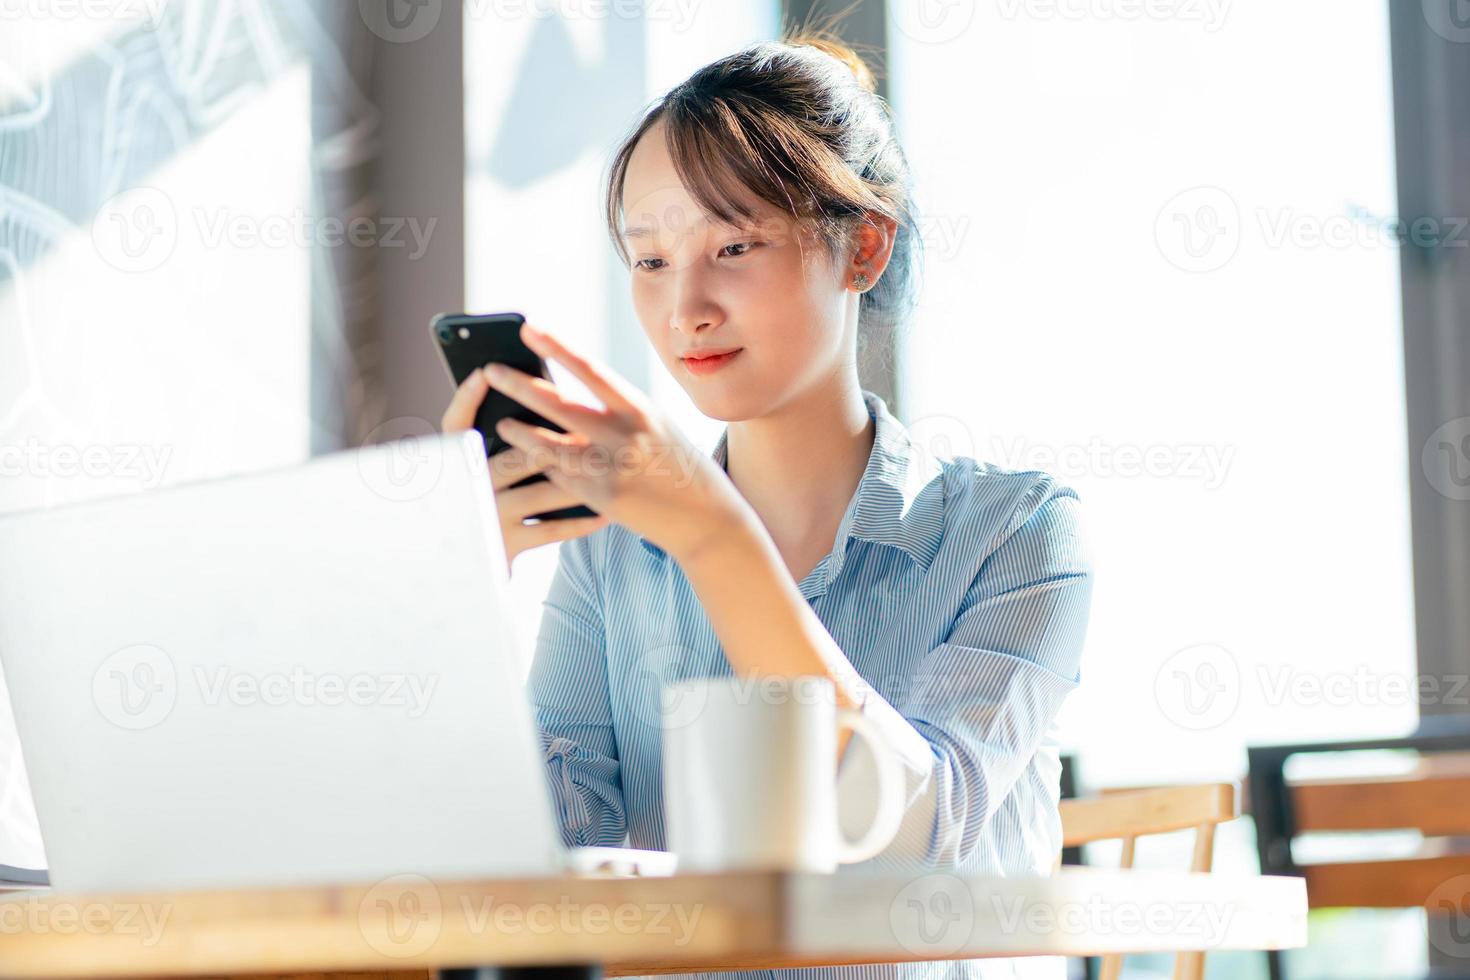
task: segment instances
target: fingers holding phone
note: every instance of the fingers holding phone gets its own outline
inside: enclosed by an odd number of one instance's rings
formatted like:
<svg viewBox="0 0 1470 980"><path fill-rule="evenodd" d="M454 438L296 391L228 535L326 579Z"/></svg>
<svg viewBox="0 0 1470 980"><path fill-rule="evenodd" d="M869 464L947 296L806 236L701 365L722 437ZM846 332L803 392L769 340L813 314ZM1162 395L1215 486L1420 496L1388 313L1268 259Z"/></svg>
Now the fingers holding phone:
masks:
<svg viewBox="0 0 1470 980"><path fill-rule="evenodd" d="M599 515L561 517L526 524L527 519L548 513L566 512L584 502L544 478L518 486L521 482L544 472L552 462L548 457L533 461L523 449L509 447L489 457L491 477L509 571L517 555L538 546L584 536L606 526L609 518ZM476 420L490 387L482 371L475 368L459 383L441 420L441 428L446 433L464 431L476 427Z"/></svg>
<svg viewBox="0 0 1470 980"><path fill-rule="evenodd" d="M583 504L582 500L548 480L521 483L527 476L544 471L550 463L549 459L538 462L529 459L523 449L511 448L491 458L492 483L509 565L519 553L542 545L587 535L607 525L610 519L603 515L538 520L534 523L524 523L530 517Z"/></svg>
<svg viewBox="0 0 1470 980"><path fill-rule="evenodd" d="M441 430L446 433L465 431L475 427L476 415L489 390L489 383L482 370L477 369L470 373L457 387L441 419Z"/></svg>

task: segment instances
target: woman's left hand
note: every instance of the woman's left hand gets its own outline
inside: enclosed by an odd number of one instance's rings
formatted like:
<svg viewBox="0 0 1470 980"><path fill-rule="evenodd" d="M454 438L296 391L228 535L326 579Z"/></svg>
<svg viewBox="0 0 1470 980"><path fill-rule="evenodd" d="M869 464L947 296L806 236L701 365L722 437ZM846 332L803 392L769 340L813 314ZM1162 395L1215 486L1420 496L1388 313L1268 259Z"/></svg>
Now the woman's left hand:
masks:
<svg viewBox="0 0 1470 980"><path fill-rule="evenodd" d="M650 405L643 393L609 369L573 351L560 341L525 324L520 335L533 351L564 366L606 406L601 409L568 400L552 382L503 365L487 365L484 370L490 384L514 400L567 430L566 435L511 419L501 420L496 430L504 440L534 456L549 453L550 465L543 469L549 481L588 503L591 508L642 536L678 559L697 553L713 536L728 532L731 519L743 516L745 501L711 457L694 446Z"/></svg>

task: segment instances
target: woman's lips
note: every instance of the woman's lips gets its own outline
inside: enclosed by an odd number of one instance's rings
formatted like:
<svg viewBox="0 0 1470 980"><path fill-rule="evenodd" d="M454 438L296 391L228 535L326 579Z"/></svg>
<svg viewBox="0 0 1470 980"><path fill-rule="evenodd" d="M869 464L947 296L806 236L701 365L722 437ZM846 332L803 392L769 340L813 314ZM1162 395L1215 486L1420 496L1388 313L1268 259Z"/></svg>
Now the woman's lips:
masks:
<svg viewBox="0 0 1470 980"><path fill-rule="evenodd" d="M744 349L740 348L725 354L708 357L684 357L680 360L693 375L706 375L717 371L734 360Z"/></svg>

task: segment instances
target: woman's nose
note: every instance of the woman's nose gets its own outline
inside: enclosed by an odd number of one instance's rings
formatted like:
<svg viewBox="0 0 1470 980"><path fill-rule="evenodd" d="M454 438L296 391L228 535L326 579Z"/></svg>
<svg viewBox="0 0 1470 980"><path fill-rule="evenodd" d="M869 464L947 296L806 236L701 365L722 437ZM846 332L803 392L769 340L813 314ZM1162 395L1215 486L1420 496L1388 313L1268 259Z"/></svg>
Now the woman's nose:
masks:
<svg viewBox="0 0 1470 980"><path fill-rule="evenodd" d="M676 291L672 308L670 312L670 324L674 329L686 334L692 335L717 324L721 317L719 309L706 292L696 283L681 284Z"/></svg>

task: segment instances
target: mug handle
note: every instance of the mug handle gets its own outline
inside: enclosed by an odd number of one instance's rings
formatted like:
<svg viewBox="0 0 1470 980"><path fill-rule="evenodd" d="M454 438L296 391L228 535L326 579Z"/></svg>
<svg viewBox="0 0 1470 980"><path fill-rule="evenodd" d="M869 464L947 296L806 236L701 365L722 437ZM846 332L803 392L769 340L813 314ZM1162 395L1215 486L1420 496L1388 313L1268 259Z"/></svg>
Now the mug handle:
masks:
<svg viewBox="0 0 1470 980"><path fill-rule="evenodd" d="M850 708L840 708L837 717L838 729L847 728L868 743L877 773L878 794L878 808L868 829L857 841L848 841L838 828L837 860L840 865L869 860L891 844L900 826L903 813L904 780L899 760L876 724L858 711Z"/></svg>

